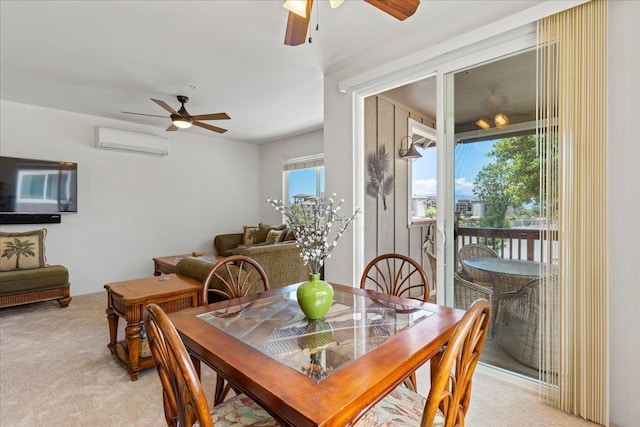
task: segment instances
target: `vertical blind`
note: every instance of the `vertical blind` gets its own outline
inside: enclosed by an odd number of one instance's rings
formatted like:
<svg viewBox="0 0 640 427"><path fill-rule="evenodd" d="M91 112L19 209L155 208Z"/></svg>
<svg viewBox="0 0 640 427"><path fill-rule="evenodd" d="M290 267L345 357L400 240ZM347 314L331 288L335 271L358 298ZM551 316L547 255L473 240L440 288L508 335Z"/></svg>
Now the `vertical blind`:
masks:
<svg viewBox="0 0 640 427"><path fill-rule="evenodd" d="M538 136L541 159L543 213L546 217L545 262L558 262L558 276L548 275L542 287L542 307L541 326L542 334L541 363L542 397L564 411L604 425L609 425L609 331L607 180L607 3L603 0L594 0L541 20L538 24ZM558 244L554 246L551 236L557 232Z"/></svg>

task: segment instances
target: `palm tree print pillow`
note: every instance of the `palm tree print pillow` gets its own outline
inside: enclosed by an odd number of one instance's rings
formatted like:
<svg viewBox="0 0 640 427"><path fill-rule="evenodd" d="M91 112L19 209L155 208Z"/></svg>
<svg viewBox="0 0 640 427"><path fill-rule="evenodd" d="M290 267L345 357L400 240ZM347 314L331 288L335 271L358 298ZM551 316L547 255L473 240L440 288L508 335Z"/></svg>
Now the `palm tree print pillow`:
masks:
<svg viewBox="0 0 640 427"><path fill-rule="evenodd" d="M28 269L44 267L46 265L45 250L44 244L47 230L45 229L23 232L18 232L14 233L6 232L0 232L0 271L6 271L22 269Z"/></svg>

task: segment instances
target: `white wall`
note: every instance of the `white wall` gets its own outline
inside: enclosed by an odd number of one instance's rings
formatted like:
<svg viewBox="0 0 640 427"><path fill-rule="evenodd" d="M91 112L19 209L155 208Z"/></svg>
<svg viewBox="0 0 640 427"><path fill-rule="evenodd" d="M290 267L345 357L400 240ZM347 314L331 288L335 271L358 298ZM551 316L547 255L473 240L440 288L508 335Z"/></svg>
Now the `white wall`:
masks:
<svg viewBox="0 0 640 427"><path fill-rule="evenodd" d="M640 382L640 313L638 306L640 299L640 229L638 225L638 213L640 209L640 192L637 187L640 182L640 145L639 141L640 131L640 84L637 77L640 66L640 57L637 53L640 34L637 27L640 20L640 1L610 1L609 6L609 183L610 192L608 208L609 215L610 303L610 420L618 426L636 426L640 421L640 408L637 389Z"/></svg>
<svg viewBox="0 0 640 427"><path fill-rule="evenodd" d="M260 161L262 166L260 178L260 218L261 222L269 224L278 224L282 222L282 216L270 205L265 202L267 198L278 199L283 199L282 171L284 162L293 159L320 154L324 153L323 140L323 131L320 130L261 145L260 148Z"/></svg>
<svg viewBox="0 0 640 427"><path fill-rule="evenodd" d="M63 264L70 270L71 296L101 291L105 283L147 276L153 273L153 257L198 251L213 252L213 236L225 232L241 231L241 225L259 222L260 152L259 146L207 136L196 130L165 133L163 129L137 126L130 123L9 102L0 101L0 155L7 156L78 162L78 214L64 214L61 224L31 225L1 225L2 231L19 231L47 227L46 252L49 264ZM94 149L94 130L97 126L165 135L170 137L170 153L164 158Z"/></svg>
<svg viewBox="0 0 640 427"><path fill-rule="evenodd" d="M609 3L610 53L609 68L610 96L609 100L610 134L610 179L609 222L611 241L609 245L611 265L610 287L611 349L611 387L610 421L622 427L635 426L640 418L640 406L637 402L637 387L640 382L640 365L637 360L640 355L640 312L637 308L639 299L640 233L636 218L640 208L638 165L640 158L638 138L640 134L637 117L640 117L638 70L640 66L637 55L638 33L636 26L640 19L640 1L613 1ZM347 200L352 200L354 191L354 141L352 96L338 92L338 84L347 79L359 80L358 74L368 71L373 83L385 73L377 75L371 71L376 64L360 62L357 69L343 70L325 75L325 126L324 130L325 150L326 191L338 193ZM345 235L327 264L327 280L346 283L352 283L356 255L352 241ZM419 61L414 57L406 61L408 67ZM392 65L381 70L389 72L395 71Z"/></svg>

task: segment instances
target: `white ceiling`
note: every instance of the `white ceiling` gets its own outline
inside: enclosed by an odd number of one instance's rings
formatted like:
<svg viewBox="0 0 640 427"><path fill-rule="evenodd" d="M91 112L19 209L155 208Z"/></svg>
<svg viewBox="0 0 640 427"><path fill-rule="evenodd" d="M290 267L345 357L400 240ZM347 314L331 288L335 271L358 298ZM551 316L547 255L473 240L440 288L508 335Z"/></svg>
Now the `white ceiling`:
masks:
<svg viewBox="0 0 640 427"><path fill-rule="evenodd" d="M178 109L177 94L190 96L187 109L192 115L227 111L232 120L208 122L229 129L221 138L257 143L261 143L322 128L323 119L323 73L358 64L378 64L433 45L544 2L540 0L450 1L422 1L415 15L402 23L361 0L346 0L339 9L331 9L326 0L315 1L312 28L319 22L319 31L311 30L313 42L295 47L283 45L287 13L280 0L181 1L0 1L0 97L6 100L166 128L170 119L123 114L122 110L164 116L164 111L149 98L161 99ZM209 131L193 127L179 131L219 136Z"/></svg>

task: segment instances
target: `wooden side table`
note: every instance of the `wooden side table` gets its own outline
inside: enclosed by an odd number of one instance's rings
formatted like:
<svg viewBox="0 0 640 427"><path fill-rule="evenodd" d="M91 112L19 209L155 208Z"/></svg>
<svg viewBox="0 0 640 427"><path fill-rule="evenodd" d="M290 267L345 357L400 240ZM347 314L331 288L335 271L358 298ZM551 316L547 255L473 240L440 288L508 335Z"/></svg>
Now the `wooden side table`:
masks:
<svg viewBox="0 0 640 427"><path fill-rule="evenodd" d="M175 273L176 266L178 262L184 258L192 257L193 258L202 259L206 261L211 261L218 260L222 258L218 256L205 254L198 257L194 257L190 254L183 254L181 255L176 255L160 257L153 258L154 264L154 275L168 274Z"/></svg>
<svg viewBox="0 0 640 427"><path fill-rule="evenodd" d="M202 283L190 278L173 274L169 274L119 282L110 283L103 286L107 291L107 314L110 340L108 346L112 353L126 364L132 381L137 380L140 371L153 366L154 362L152 357L140 357L140 335L142 328L144 306L150 303L156 303L166 312L174 312L189 307L195 307L201 304ZM118 341L117 337L118 329L118 322L120 317L126 320L125 339Z"/></svg>

